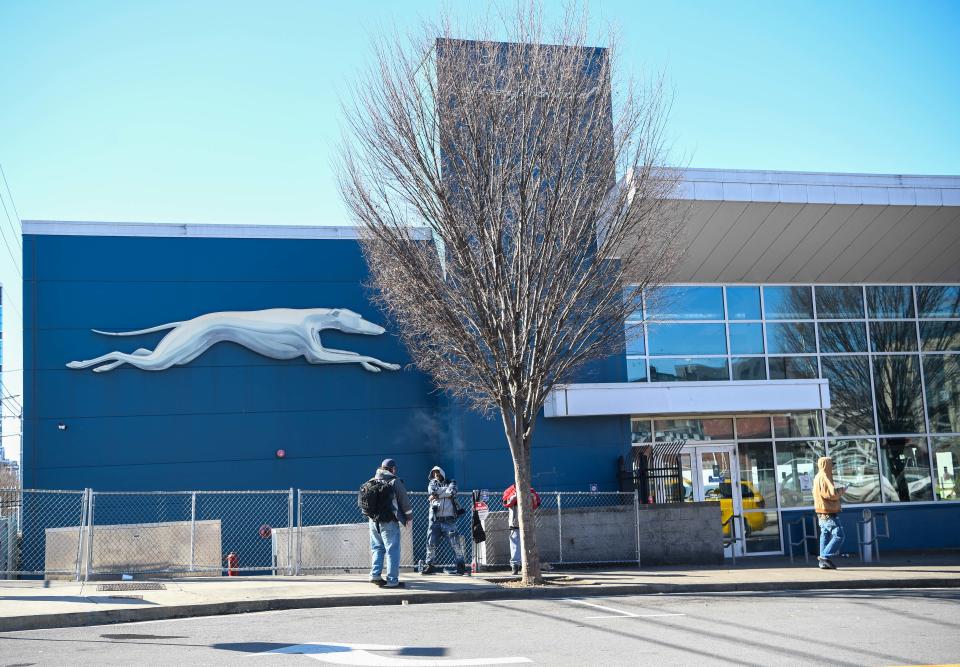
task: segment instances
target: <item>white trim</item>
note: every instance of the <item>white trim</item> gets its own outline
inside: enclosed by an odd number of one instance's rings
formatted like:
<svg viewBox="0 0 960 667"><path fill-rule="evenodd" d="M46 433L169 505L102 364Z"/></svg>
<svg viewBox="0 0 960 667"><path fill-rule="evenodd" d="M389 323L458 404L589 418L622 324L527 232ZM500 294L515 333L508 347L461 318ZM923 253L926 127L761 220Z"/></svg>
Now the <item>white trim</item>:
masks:
<svg viewBox="0 0 960 667"><path fill-rule="evenodd" d="M23 220L23 235L155 237L223 238L286 239L332 239L355 240L359 239L358 228L354 226L321 226L197 224L123 222ZM429 240L432 236L427 228L414 228L414 237L418 240Z"/></svg>
<svg viewBox="0 0 960 667"><path fill-rule="evenodd" d="M960 176L946 175L914 175L744 170L690 168L683 170L678 192L678 199L704 201L731 201L859 205L900 206L960 206Z"/></svg>
<svg viewBox="0 0 960 667"><path fill-rule="evenodd" d="M694 382L616 383L585 383L559 386L549 394L544 407L545 417L575 417L605 415L640 415L766 413L799 410L821 410L830 408L829 382L823 379L796 379L789 380Z"/></svg>

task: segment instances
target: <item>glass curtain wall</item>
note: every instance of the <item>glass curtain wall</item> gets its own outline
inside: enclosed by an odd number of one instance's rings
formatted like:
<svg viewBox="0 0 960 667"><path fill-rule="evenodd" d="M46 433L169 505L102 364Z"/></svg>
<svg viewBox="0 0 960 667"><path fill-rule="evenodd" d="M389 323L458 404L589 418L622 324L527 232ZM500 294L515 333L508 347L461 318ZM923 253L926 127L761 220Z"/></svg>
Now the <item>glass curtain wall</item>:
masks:
<svg viewBox="0 0 960 667"><path fill-rule="evenodd" d="M632 297L637 307L628 322L627 373L630 382L731 381L824 378L830 381L832 406L828 411L771 417L771 436L757 436L761 443L774 443L768 453L766 444L739 448L740 466L768 507L804 507L813 504L807 480L815 474L816 458L828 452L836 460L836 477L846 488L846 503L896 503L958 500L956 477L960 472L960 285L674 285ZM773 503L768 502L772 475L778 488ZM739 432L738 442L752 439ZM688 438L691 430L677 427Z"/></svg>

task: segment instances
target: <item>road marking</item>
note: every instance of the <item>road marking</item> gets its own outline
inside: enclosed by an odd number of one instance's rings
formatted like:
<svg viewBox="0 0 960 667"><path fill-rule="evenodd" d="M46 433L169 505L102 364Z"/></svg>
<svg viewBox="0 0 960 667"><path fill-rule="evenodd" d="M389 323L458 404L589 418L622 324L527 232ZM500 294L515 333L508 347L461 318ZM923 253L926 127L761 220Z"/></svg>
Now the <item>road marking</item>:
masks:
<svg viewBox="0 0 960 667"><path fill-rule="evenodd" d="M613 615L606 615L585 617L585 620L620 618L650 618L661 617L684 616L687 614L677 613L637 614L616 609L574 598L563 598L564 600L584 605L606 611L613 612Z"/></svg>
<svg viewBox="0 0 960 667"><path fill-rule="evenodd" d="M529 659L521 657L454 659L407 658L374 654L370 651L396 651L411 647L368 644L326 643L307 643L284 647L252 655L257 656L276 654L286 654L303 655L316 660L330 664L348 665L370 667L455 667L462 666L530 663Z"/></svg>

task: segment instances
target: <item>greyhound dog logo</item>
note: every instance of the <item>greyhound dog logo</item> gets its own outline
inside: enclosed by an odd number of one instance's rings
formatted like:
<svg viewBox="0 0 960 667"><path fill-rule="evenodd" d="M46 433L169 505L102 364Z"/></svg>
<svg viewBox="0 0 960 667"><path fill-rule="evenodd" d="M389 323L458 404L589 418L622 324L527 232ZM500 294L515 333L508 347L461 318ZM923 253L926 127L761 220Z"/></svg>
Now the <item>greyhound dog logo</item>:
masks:
<svg viewBox="0 0 960 667"><path fill-rule="evenodd" d="M136 331L122 332L92 331L106 336L133 336L168 330L154 350L140 348L131 353L114 351L89 360L69 362L66 367L77 369L93 367L93 372L106 372L126 363L144 370L158 371L189 363L219 342L234 342L264 356L276 359L292 359L302 356L310 364L358 364L368 371L398 370L400 366L351 351L325 348L319 335L322 330L338 330L349 334L382 335L385 328L368 321L355 312L341 308L334 309L324 308L298 309L277 308L255 311L219 312L205 314L189 320L164 324Z"/></svg>

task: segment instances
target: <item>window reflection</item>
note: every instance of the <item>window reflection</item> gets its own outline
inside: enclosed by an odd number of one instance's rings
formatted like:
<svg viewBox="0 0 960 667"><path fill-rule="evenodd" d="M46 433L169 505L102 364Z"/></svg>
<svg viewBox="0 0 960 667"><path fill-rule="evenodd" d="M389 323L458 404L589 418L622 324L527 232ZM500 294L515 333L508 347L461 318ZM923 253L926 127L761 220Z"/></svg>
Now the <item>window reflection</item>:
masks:
<svg viewBox="0 0 960 667"><path fill-rule="evenodd" d="M781 507L804 507L813 505L812 486L817 470L817 460L826 454L823 441L788 441L776 443L776 461Z"/></svg>
<svg viewBox="0 0 960 667"><path fill-rule="evenodd" d="M730 320L757 320L761 319L760 308L760 287L727 287L726 290L728 312Z"/></svg>
<svg viewBox="0 0 960 667"><path fill-rule="evenodd" d="M769 357L770 379L812 379L817 377L817 362L816 357Z"/></svg>
<svg viewBox="0 0 960 667"><path fill-rule="evenodd" d="M679 358L675 359L667 358L651 358L650 363L650 370L651 380L655 382L686 381L719 381L730 380L727 365L727 358L723 358Z"/></svg>
<svg viewBox="0 0 960 667"><path fill-rule="evenodd" d="M912 289L907 286L868 286L866 290L868 315L870 318L885 319L910 318L914 317L913 298Z"/></svg>
<svg viewBox="0 0 960 667"><path fill-rule="evenodd" d="M874 386L879 432L886 434L903 434L923 432L924 426L921 383L919 373L919 358L915 355L892 355L873 358Z"/></svg>
<svg viewBox="0 0 960 667"><path fill-rule="evenodd" d="M737 435L738 439L767 438L771 438L771 431L770 418L766 416L761 417L745 417L736 419Z"/></svg>
<svg viewBox="0 0 960 667"><path fill-rule="evenodd" d="M861 322L825 322L819 323L818 327L821 353L851 353L867 351L867 341L865 323Z"/></svg>
<svg viewBox="0 0 960 667"><path fill-rule="evenodd" d="M942 500L955 500L960 499L960 486L958 486L958 476L960 476L960 437L939 437L933 439L933 464L935 472L937 497Z"/></svg>
<svg viewBox="0 0 960 667"><path fill-rule="evenodd" d="M960 321L926 321L919 324L923 351L960 351Z"/></svg>
<svg viewBox="0 0 960 667"><path fill-rule="evenodd" d="M730 347L731 354L761 354L764 352L763 331L761 323L752 323L748 324L740 323L733 323L729 325Z"/></svg>
<svg viewBox="0 0 960 667"><path fill-rule="evenodd" d="M774 437L779 438L808 437L821 436L819 413L815 411L806 411L777 415L773 416Z"/></svg>
<svg viewBox="0 0 960 667"><path fill-rule="evenodd" d="M864 314L863 290L857 286L817 286L815 289L817 317L821 319L862 319Z"/></svg>
<svg viewBox="0 0 960 667"><path fill-rule="evenodd" d="M931 432L960 432L960 355L924 355L923 360L929 422Z"/></svg>
<svg viewBox="0 0 960 667"><path fill-rule="evenodd" d="M788 286L763 286L764 310L768 319L813 319L812 297L810 287Z"/></svg>
<svg viewBox="0 0 960 667"><path fill-rule="evenodd" d="M869 322L871 350L875 352L908 352L917 350L916 327L914 322Z"/></svg>
<svg viewBox="0 0 960 667"><path fill-rule="evenodd" d="M834 462L834 480L837 485L846 487L841 500L847 503L860 503L877 502L881 501L879 468L877 458L876 441L868 439L858 440L838 440L829 442L829 454Z"/></svg>
<svg viewBox="0 0 960 667"><path fill-rule="evenodd" d="M885 438L880 440L881 481L883 502L900 502L932 500L932 487L930 474L928 449L925 438Z"/></svg>
<svg viewBox="0 0 960 667"><path fill-rule="evenodd" d="M866 435L874 433L874 424L869 365L869 359L865 356L838 357L831 356L821 358L822 377L829 380L831 407L827 412L827 423L828 435Z"/></svg>
<svg viewBox="0 0 960 667"><path fill-rule="evenodd" d="M631 429L632 443L636 444L641 443L647 443L651 442L651 423L649 419L633 419L631 422Z"/></svg>
<svg viewBox="0 0 960 667"><path fill-rule="evenodd" d="M638 323L628 323L625 327L626 353L630 355L643 355L645 351L643 325Z"/></svg>
<svg viewBox="0 0 960 667"><path fill-rule="evenodd" d="M650 350L650 355L721 355L727 352L725 328L723 324L652 324L648 326Z"/></svg>
<svg viewBox="0 0 960 667"><path fill-rule="evenodd" d="M688 419L677 419L655 420L654 427L657 441L675 441L679 440L696 441L713 441L717 440L728 441L733 440L733 420L729 418L692 418Z"/></svg>
<svg viewBox="0 0 960 667"><path fill-rule="evenodd" d="M664 320L724 320L722 287L677 287L663 287L648 291L646 295L648 311L653 319Z"/></svg>
<svg viewBox="0 0 960 667"><path fill-rule="evenodd" d="M917 290L917 305L921 317L946 318L960 318L960 286L919 286Z"/></svg>
<svg viewBox="0 0 960 667"><path fill-rule="evenodd" d="M732 380L767 380L766 365L764 358L760 357L733 357L731 360Z"/></svg>
<svg viewBox="0 0 960 667"><path fill-rule="evenodd" d="M810 323L770 323L766 325L768 351L772 354L787 354L810 353L816 352L816 348L814 332L814 325Z"/></svg>
<svg viewBox="0 0 960 667"><path fill-rule="evenodd" d="M627 382L645 382L647 379L646 364L646 360L642 358L638 359L634 358L627 358Z"/></svg>

